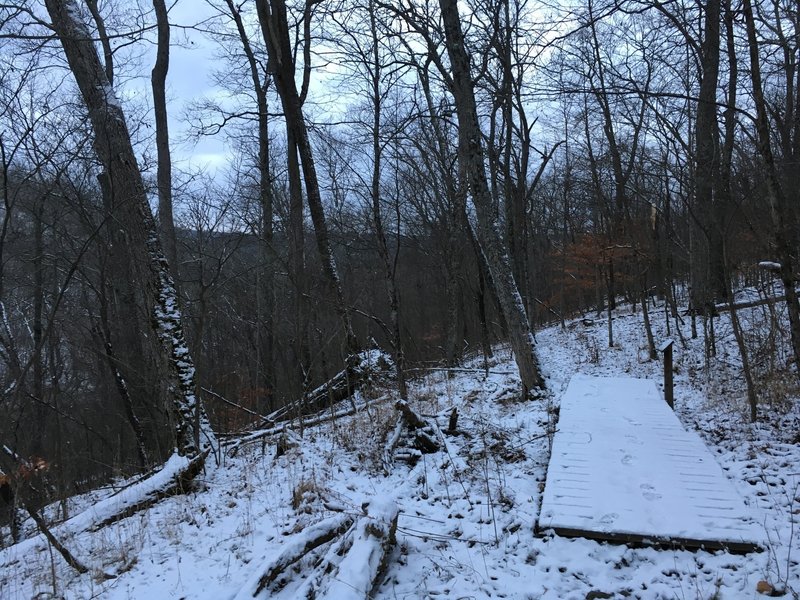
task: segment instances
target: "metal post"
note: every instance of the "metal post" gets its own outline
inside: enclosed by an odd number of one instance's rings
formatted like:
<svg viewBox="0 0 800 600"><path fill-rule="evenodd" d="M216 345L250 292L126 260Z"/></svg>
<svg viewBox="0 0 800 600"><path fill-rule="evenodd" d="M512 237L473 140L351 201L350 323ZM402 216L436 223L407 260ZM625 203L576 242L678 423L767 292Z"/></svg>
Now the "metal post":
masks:
<svg viewBox="0 0 800 600"><path fill-rule="evenodd" d="M673 340L668 339L661 345L659 349L663 354L664 380L664 393L667 404L674 409L673 365Z"/></svg>

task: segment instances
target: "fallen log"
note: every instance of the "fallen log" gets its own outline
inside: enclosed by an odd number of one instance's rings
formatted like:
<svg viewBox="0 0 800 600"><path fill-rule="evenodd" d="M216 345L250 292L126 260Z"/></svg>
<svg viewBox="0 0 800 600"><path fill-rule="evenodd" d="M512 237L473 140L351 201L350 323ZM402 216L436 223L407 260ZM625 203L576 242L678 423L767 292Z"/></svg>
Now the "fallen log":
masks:
<svg viewBox="0 0 800 600"><path fill-rule="evenodd" d="M277 555L259 567L233 599L238 600L266 599L287 596L296 599L367 600L385 570L395 539L399 510L395 502L374 499L362 506L363 514L356 519L353 515L341 514L307 528L287 541ZM312 567L291 568L308 557L312 558ZM293 574L303 578L299 585L289 586ZM318 551L327 544L328 548L323 553Z"/></svg>
<svg viewBox="0 0 800 600"><path fill-rule="evenodd" d="M441 448L434 428L412 410L406 401L400 400L396 402L395 406L400 412L414 439L414 447L424 453L431 453L436 452Z"/></svg>
<svg viewBox="0 0 800 600"><path fill-rule="evenodd" d="M734 305L735 310L751 308L771 304L775 304L786 301L786 295L779 295L777 296L769 297L757 299L758 300L737 302ZM730 303L722 303L714 305L717 313L730 311Z"/></svg>
<svg viewBox="0 0 800 600"><path fill-rule="evenodd" d="M307 528L286 542L279 554L262 565L245 585L233 600L250 600L258 596L272 583L291 566L299 561L310 552L325 544L330 542L347 531L353 525L354 517L343 513Z"/></svg>
<svg viewBox="0 0 800 600"><path fill-rule="evenodd" d="M337 600L365 600L370 597L378 582L379 578L385 571L390 554L394 545L399 511L398 506L392 501L374 499L364 508L366 515L358 521L352 543L348 552L327 579L330 583L313 597L320 599Z"/></svg>
<svg viewBox="0 0 800 600"><path fill-rule="evenodd" d="M406 401L398 400L395 404L396 408L401 414L408 427L414 429L425 427L426 424L422 418L413 411Z"/></svg>
<svg viewBox="0 0 800 600"><path fill-rule="evenodd" d="M368 408L370 406L385 401L389 396L384 396L380 398L345 408L341 408L333 412L326 410L321 414L315 415L311 415L307 418L303 420L302 427L310 427L338 419L346 416L350 416ZM228 446L227 451L230 457L235 457L242 446L266 438L277 435L281 435L287 431L287 423L268 428L247 433L242 437L225 442Z"/></svg>
<svg viewBox="0 0 800 600"><path fill-rule="evenodd" d="M64 522L35 536L0 551L0 571L20 560L25 560L37 546L46 547L45 542L56 536L63 540L88 531L96 531L110 524L130 516L155 504L162 498L182 493L187 490L191 482L202 469L209 452L209 449L199 455L192 457L186 457L175 454L156 472L96 503L92 507ZM37 522L41 529L42 524Z"/></svg>
<svg viewBox="0 0 800 600"><path fill-rule="evenodd" d="M143 480L96 504L90 509L67 522L78 521L82 518L93 522L87 529L95 531L147 508L166 497L182 494L188 489L192 481L204 467L209 449L194 457L185 457L174 454L160 470Z"/></svg>
<svg viewBox="0 0 800 600"><path fill-rule="evenodd" d="M403 431L403 426L404 420L401 414L397 419L396 423L391 435L388 438L384 447L382 457L382 463L384 475L388 476L392 472L393 462L392 458Z"/></svg>
<svg viewBox="0 0 800 600"><path fill-rule="evenodd" d="M299 401L285 406L268 415L265 420L279 422L313 414L353 396L354 393L377 375L385 376L391 375L395 367L389 355L377 349L362 352L348 359L346 367L332 378L308 393Z"/></svg>
<svg viewBox="0 0 800 600"><path fill-rule="evenodd" d="M204 387L200 387L201 391L222 402L228 405L254 417L270 425L274 425L274 423L265 416L235 402L231 401L214 391Z"/></svg>

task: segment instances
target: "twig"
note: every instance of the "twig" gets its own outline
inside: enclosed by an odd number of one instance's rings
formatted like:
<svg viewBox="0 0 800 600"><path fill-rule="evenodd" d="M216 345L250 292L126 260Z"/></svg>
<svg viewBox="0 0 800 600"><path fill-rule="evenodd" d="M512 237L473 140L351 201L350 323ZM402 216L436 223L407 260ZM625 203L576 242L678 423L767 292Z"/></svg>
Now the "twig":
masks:
<svg viewBox="0 0 800 600"><path fill-rule="evenodd" d="M274 425L274 421L265 416L258 413L239 404L233 402L225 398L219 394L213 391L203 387L200 387L202 391L223 402L229 405L245 412L260 419L269 424Z"/></svg>
<svg viewBox="0 0 800 600"><path fill-rule="evenodd" d="M235 456L241 446L277 434L283 433L288 426L288 422L270 428L250 433L245 437L238 439L226 440L222 445L229 445L228 451L230 456ZM368 406L368 404L373 404L381 402L389 398L389 396L383 396L375 400L358 405L354 408L350 407L332 414L323 414L317 413L318 417L305 419L303 423L304 427L308 427L317 425L355 414Z"/></svg>
<svg viewBox="0 0 800 600"><path fill-rule="evenodd" d="M487 371L481 368L456 368L434 367L419 367L415 368L406 369L406 372L421 371L430 371L453 372L474 372L487 373L501 375L514 375L516 372L508 371Z"/></svg>

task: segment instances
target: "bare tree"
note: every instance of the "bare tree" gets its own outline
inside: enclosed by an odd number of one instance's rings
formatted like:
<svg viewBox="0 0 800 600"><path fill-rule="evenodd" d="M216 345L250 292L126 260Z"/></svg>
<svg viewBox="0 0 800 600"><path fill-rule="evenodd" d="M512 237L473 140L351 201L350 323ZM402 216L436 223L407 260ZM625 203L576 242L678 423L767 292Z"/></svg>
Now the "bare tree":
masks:
<svg viewBox="0 0 800 600"><path fill-rule="evenodd" d="M500 237L496 216L492 208L492 199L486 175L481 133L476 104L469 55L466 50L456 0L439 0L452 76L450 83L457 111L459 126L459 160L468 182L478 221L478 236L496 287L503 312L509 327L510 339L523 385L529 390L542 389L544 385L526 312L514 278L509 258Z"/></svg>
<svg viewBox="0 0 800 600"><path fill-rule="evenodd" d="M156 61L151 74L155 118L156 144L158 161L157 170L157 183L159 203L159 228L162 246L174 276L177 277L179 271L173 210L172 189L172 171L166 99L166 82L169 66L170 40L170 26L167 8L164 0L153 0L157 25L157 50Z"/></svg>
<svg viewBox="0 0 800 600"><path fill-rule="evenodd" d="M184 339L178 298L168 265L161 250L155 221L149 207L140 171L137 164L124 114L95 49L89 29L80 20L80 12L75 0L47 0L46 5L55 32L63 48L87 109L95 133L94 144L95 150L107 173L107 183L119 209L124 215L124 224L135 278L141 287L145 304L151 316L150 322L154 339L159 346L154 352L160 359L158 366L162 371L156 376L165 381L175 414L175 441L179 454L193 455L214 444L214 436L201 405L195 395L193 363Z"/></svg>
<svg viewBox="0 0 800 600"><path fill-rule="evenodd" d="M800 371L800 308L796 286L796 265L795 248L793 244L793 216L786 199L786 195L779 178L771 143L771 135L766 103L762 81L758 39L752 3L748 0L743 0L742 10L745 18L750 64L750 76L756 113L755 125L758 151L765 165L765 180L769 210L774 230L774 244L776 255L780 263L779 275L783 285L790 324L790 330L796 368Z"/></svg>
<svg viewBox="0 0 800 600"><path fill-rule="evenodd" d="M259 285L259 305L260 311L258 337L258 348L261 359L263 386L265 391L264 408L273 409L272 405L275 385L274 362L274 344L275 283L274 272L275 266L273 245L274 237L274 206L269 133L269 108L267 92L270 82L258 60L243 20L240 8L231 0L225 0L230 15L235 25L246 59L258 113L257 126L258 152L257 166L258 176L258 195L261 212L260 227L260 235L262 243L262 259L264 267L260 272ZM302 217L299 226L301 231L300 238L302 242Z"/></svg>
<svg viewBox="0 0 800 600"><path fill-rule="evenodd" d="M345 337L347 350L350 356L356 355L360 348L353 329L349 310L345 300L330 242L313 152L302 107L302 97L295 82L295 66L294 55L290 41L287 11L285 0L256 0L258 15L269 57L269 65L283 109L286 121L287 133L296 145L302 167L307 199L316 237L317 247L326 280L334 296L335 307L341 321ZM308 0L303 14L306 40L310 38L310 20L312 16L314 1ZM290 143L289 150L291 161L292 147Z"/></svg>
<svg viewBox="0 0 800 600"><path fill-rule="evenodd" d="M391 340L398 377L398 390L401 398L407 399L407 390L405 368L405 354L400 325L400 296L397 281L397 267L400 250L399 235L395 236L396 246L390 247L385 215L387 202L384 179L386 147L399 135L398 129L405 124L405 120L391 122L387 115L386 104L391 95L396 92L404 67L392 54L398 48L391 31L386 27L387 15L373 0L340 6L329 17L338 24L336 41L345 57L343 61L353 74L368 99L369 120L356 126L365 129L370 148L371 170L369 178L360 176L360 164L349 166L359 180L367 198L379 256L383 267L387 301L390 315Z"/></svg>

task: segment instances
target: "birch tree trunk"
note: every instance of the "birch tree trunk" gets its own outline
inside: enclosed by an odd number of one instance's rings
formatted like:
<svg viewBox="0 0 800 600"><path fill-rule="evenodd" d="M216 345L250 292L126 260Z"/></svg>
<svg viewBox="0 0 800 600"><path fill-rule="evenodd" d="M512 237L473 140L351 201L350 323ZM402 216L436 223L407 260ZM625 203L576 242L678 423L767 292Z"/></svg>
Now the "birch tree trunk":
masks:
<svg viewBox="0 0 800 600"><path fill-rule="evenodd" d="M157 372L152 375L165 384L175 416L175 441L178 454L194 455L215 443L213 431L195 395L194 386L195 371L184 337L176 289L160 244L155 220L150 209L123 112L98 56L89 29L80 19L80 12L76 0L46 0L46 5L56 35L60 41L88 112L95 136L94 149L107 174L107 180L120 222L125 230L133 278L140 289L147 313L151 316L149 323L152 334L145 343L154 344L153 353L158 359Z"/></svg>
<svg viewBox="0 0 800 600"><path fill-rule="evenodd" d="M446 47L450 58L452 74L452 90L456 107L459 127L459 160L465 173L477 215L479 240L497 290L502 312L508 324L510 341L523 385L529 390L545 388L535 351L535 345L526 313L512 270L508 254L503 245L496 217L492 208L491 194L486 174L473 82L471 78L469 57L465 47L456 0L439 0L444 26Z"/></svg>

